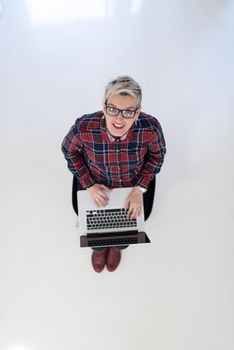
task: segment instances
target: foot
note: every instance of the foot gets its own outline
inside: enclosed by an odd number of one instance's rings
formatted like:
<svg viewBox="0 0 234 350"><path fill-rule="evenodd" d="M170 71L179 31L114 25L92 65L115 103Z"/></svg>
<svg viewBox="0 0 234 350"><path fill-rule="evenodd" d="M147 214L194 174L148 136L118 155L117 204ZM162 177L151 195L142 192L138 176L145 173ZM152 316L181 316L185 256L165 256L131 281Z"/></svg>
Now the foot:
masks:
<svg viewBox="0 0 234 350"><path fill-rule="evenodd" d="M95 271L99 273L104 269L106 262L106 255L107 251L106 249L102 251L96 251L94 250L92 254L92 264Z"/></svg>
<svg viewBox="0 0 234 350"><path fill-rule="evenodd" d="M107 256L107 262L106 264L108 271L112 272L115 271L119 264L121 257L121 253L119 249L112 247L108 249Z"/></svg>

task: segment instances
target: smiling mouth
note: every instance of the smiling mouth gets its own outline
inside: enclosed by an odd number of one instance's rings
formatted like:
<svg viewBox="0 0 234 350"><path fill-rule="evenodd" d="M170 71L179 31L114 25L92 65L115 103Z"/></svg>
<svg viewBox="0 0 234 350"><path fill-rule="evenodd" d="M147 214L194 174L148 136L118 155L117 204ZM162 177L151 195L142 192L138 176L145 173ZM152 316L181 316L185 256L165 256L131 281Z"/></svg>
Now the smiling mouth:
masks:
<svg viewBox="0 0 234 350"><path fill-rule="evenodd" d="M115 129L120 130L122 130L123 129L125 125L113 123L111 124L113 125Z"/></svg>

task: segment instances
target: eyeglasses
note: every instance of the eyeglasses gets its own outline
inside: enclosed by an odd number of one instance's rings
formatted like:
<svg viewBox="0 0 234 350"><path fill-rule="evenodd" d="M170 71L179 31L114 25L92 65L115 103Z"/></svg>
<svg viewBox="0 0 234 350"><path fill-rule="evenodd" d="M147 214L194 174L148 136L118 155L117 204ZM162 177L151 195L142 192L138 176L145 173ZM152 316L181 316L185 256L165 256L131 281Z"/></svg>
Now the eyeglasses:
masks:
<svg viewBox="0 0 234 350"><path fill-rule="evenodd" d="M135 115L138 110L138 108L135 110L124 110L120 109L110 106L106 105L105 109L107 114L112 117L114 117L118 116L120 112L121 112L122 117L126 119L130 119L134 118Z"/></svg>

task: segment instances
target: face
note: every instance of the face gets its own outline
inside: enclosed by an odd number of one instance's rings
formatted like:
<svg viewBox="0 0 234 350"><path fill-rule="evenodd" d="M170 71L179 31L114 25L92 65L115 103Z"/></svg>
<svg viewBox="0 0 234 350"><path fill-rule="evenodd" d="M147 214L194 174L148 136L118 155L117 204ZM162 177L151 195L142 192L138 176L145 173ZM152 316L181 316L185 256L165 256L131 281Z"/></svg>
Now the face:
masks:
<svg viewBox="0 0 234 350"><path fill-rule="evenodd" d="M106 112L105 107L104 110L104 114L106 123L106 127L110 134L116 137L120 137L124 135L131 127L136 119L138 118L140 111L140 110L137 111L135 115L132 119L127 119L122 116L121 112L116 116L109 116ZM106 103L107 106L120 109L123 110L130 110L135 111L137 108L137 102L135 97L124 95L110 95Z"/></svg>

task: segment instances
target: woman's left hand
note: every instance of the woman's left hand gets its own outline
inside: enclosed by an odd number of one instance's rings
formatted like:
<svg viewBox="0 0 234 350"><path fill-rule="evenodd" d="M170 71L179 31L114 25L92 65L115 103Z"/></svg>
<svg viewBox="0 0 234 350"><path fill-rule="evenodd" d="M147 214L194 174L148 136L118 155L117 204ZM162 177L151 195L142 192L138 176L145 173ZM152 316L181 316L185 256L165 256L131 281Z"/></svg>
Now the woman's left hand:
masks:
<svg viewBox="0 0 234 350"><path fill-rule="evenodd" d="M143 206L143 195L141 191L136 187L131 191L131 192L128 197L126 202L125 209L129 210L128 211L128 218L131 219L136 219L140 214L142 210Z"/></svg>

